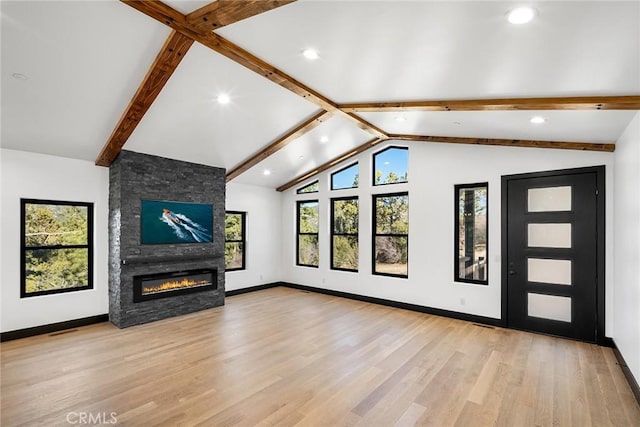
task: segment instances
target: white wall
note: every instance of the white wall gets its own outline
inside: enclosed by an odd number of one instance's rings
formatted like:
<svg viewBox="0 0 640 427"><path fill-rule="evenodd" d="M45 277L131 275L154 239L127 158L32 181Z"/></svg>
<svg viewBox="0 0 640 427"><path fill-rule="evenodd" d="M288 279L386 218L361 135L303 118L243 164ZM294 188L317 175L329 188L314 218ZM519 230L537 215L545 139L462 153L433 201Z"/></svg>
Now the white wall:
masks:
<svg viewBox="0 0 640 427"><path fill-rule="evenodd" d="M614 332L612 337L636 379L640 381L640 113L638 113L616 144L615 161L615 210L614 214L615 240L615 280L613 306Z"/></svg>
<svg viewBox="0 0 640 427"><path fill-rule="evenodd" d="M283 280L294 283L495 318L501 318L501 175L600 165L606 165L607 212L611 212L613 197L613 154L576 151L427 143L391 144L377 147L359 156L361 189L328 192L329 173L351 162L346 162L320 176L320 192L304 196L295 194L295 189L288 190L283 196ZM453 282L454 184L489 182L489 286ZM371 192L390 192L409 190L409 279L371 275ZM329 270L329 197L353 195L360 195L360 273ZM295 266L295 200L320 198L320 264L319 269ZM371 154L380 150L388 145L409 146L409 183L371 188ZM606 254L607 283L612 284L613 258L613 229L610 220L606 230ZM607 290L607 332L611 331L612 319L611 285Z"/></svg>
<svg viewBox="0 0 640 427"><path fill-rule="evenodd" d="M281 277L279 269L281 254L280 246L281 242L281 194L273 189L257 186L232 183L227 184L226 193L226 210L241 211L247 212L246 222L247 226L246 269L227 272L225 276L225 285L227 291L280 281Z"/></svg>
<svg viewBox="0 0 640 427"><path fill-rule="evenodd" d="M108 313L108 201L109 169L96 166L91 162L3 149L0 153L1 177L1 259L2 268L0 290L1 301L0 328L3 332ZM94 226L94 288L89 290L20 299L20 198L93 202L95 219Z"/></svg>

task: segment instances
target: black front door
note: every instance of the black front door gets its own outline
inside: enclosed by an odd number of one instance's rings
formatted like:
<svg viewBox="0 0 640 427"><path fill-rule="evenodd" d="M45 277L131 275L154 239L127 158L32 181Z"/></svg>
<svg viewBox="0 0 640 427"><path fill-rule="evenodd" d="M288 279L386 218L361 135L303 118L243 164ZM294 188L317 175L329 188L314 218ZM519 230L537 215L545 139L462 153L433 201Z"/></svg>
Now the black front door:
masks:
<svg viewBox="0 0 640 427"><path fill-rule="evenodd" d="M598 217L598 172L592 169L554 172L503 177L503 190L506 186L506 233L506 262L503 266L507 289L507 322L509 327L567 337L592 342L596 341L598 320L597 309L599 264Z"/></svg>

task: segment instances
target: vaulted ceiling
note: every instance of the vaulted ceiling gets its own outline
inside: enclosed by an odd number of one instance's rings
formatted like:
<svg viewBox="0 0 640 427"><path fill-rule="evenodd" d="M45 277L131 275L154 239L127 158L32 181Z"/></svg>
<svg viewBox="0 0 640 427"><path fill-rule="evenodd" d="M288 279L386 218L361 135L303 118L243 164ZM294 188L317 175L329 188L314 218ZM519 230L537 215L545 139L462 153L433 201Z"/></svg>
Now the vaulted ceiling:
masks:
<svg viewBox="0 0 640 427"><path fill-rule="evenodd" d="M640 108L640 1L553 1L529 2L537 12L534 20L524 25L509 24L505 14L519 3L480 1L372 1L292 0L144 1L2 1L2 50L2 147L94 161L100 165L109 165L121 148L160 156L227 168L229 180L283 189L376 144L389 139L441 142L613 151L616 140ZM310 61L301 54L305 48L315 48L320 58ZM216 100L220 94L229 95L230 103L222 105ZM543 124L531 124L531 116L544 116Z"/></svg>

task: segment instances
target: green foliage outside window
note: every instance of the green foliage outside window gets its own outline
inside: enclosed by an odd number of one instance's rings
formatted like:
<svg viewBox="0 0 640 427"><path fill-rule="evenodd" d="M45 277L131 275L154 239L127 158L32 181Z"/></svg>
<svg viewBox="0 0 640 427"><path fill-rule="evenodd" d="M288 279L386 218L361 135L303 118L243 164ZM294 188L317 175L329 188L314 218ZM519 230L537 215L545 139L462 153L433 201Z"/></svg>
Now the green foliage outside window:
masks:
<svg viewBox="0 0 640 427"><path fill-rule="evenodd" d="M347 199L332 199L332 268L346 270L357 271L359 254L358 237L359 213L357 197Z"/></svg>
<svg viewBox="0 0 640 427"><path fill-rule="evenodd" d="M391 184L396 183L403 183L408 182L408 171L401 175L399 175L392 171L387 174L387 175L383 177L383 171L377 170L375 174L375 185Z"/></svg>
<svg viewBox="0 0 640 427"><path fill-rule="evenodd" d="M374 254L374 273L403 276L408 276L408 234L409 230L408 213L408 194L396 194L394 195L386 195L374 196L374 219L375 223Z"/></svg>
<svg viewBox="0 0 640 427"><path fill-rule="evenodd" d="M318 192L319 190L319 181L315 181L297 190L297 194L302 194Z"/></svg>
<svg viewBox="0 0 640 427"><path fill-rule="evenodd" d="M488 184L482 184L460 185L456 186L457 200L457 248L458 262L456 272L456 280L487 284L488 267L487 262L487 198Z"/></svg>
<svg viewBox="0 0 640 427"><path fill-rule="evenodd" d="M237 270L245 268L245 213L243 212L227 212L225 218L225 270Z"/></svg>
<svg viewBox="0 0 640 427"><path fill-rule="evenodd" d="M92 287L90 260L91 262L90 238L92 205L84 204L70 204L65 202L23 201L23 296L37 295L75 289Z"/></svg>
<svg viewBox="0 0 640 427"><path fill-rule="evenodd" d="M319 244L317 235L310 235L299 235L298 260L298 264L306 266L319 266Z"/></svg>
<svg viewBox="0 0 640 427"><path fill-rule="evenodd" d="M319 264L319 245L318 241L319 225L319 213L318 200L310 201L298 202L297 209L298 235L298 242L297 265L312 266L317 267Z"/></svg>
<svg viewBox="0 0 640 427"><path fill-rule="evenodd" d="M376 222L376 234L408 234L408 195L398 195L396 196L382 196L376 197L376 214L375 218Z"/></svg>
<svg viewBox="0 0 640 427"><path fill-rule="evenodd" d="M227 213L225 217L225 240L228 241L242 240L243 234L243 227L242 214L235 214Z"/></svg>
<svg viewBox="0 0 640 427"><path fill-rule="evenodd" d="M319 225L319 220L318 201L308 202L300 203L299 208L299 221L300 227L299 231L302 233L318 233Z"/></svg>

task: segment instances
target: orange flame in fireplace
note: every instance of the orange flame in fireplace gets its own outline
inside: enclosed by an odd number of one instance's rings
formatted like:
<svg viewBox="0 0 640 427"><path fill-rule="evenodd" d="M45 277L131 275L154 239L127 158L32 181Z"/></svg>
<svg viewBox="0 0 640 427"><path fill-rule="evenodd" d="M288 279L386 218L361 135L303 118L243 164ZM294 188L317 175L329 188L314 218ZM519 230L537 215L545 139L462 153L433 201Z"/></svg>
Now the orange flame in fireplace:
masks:
<svg viewBox="0 0 640 427"><path fill-rule="evenodd" d="M157 293L177 289L188 288L193 287L202 286L210 284L210 282L206 280L193 280L185 278L179 281L168 281L163 283L156 286L144 286L142 292L144 294Z"/></svg>

